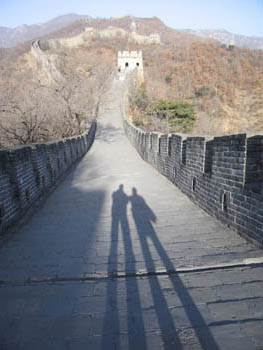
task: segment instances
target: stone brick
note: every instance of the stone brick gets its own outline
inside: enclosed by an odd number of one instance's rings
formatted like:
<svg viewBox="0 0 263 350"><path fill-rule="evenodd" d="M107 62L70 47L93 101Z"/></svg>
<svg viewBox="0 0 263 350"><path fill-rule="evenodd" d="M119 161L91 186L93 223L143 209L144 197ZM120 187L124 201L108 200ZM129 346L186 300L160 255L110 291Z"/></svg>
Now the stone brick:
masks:
<svg viewBox="0 0 263 350"><path fill-rule="evenodd" d="M143 159L150 163L195 202L211 214L216 216L220 220L231 227L247 239L262 247L263 239L263 227L262 223L263 209L262 205L263 201L263 136L258 136L247 138L245 134L233 135L218 137L208 140L202 137L184 137L176 134L166 135L155 133L147 133L133 126L129 121L125 120L124 125L126 134Z"/></svg>
<svg viewBox="0 0 263 350"><path fill-rule="evenodd" d="M76 160L81 157L88 151L92 144L95 136L96 128L96 123L93 122L88 132L83 135L53 142L16 147L0 151L0 233L2 233L12 224L24 214L39 198L43 194L69 169Z"/></svg>

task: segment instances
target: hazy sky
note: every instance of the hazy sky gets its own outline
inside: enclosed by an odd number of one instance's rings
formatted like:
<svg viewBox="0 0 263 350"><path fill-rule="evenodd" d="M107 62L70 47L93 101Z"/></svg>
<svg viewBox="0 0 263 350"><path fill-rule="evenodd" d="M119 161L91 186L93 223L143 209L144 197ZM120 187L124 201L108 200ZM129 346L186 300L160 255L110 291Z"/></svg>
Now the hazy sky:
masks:
<svg viewBox="0 0 263 350"><path fill-rule="evenodd" d="M0 26L14 27L23 24L32 24L45 22L57 16L70 13L89 15L93 17L116 17L131 14L140 17L150 17L157 16L168 25L174 28L211 29L223 28L232 32L248 35L263 36L263 0L129 0L52 0L0 0Z"/></svg>

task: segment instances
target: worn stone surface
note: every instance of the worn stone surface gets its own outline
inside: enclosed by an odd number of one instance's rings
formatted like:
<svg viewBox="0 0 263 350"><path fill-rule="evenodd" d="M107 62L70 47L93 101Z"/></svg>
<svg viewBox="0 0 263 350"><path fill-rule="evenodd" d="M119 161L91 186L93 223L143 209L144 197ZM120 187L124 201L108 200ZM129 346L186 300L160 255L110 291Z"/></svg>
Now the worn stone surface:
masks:
<svg viewBox="0 0 263 350"><path fill-rule="evenodd" d="M100 111L98 130L95 142L90 151L31 218L16 229L11 239L5 243L0 252L0 314L0 349L108 349L262 349L263 307L263 266L257 265L208 271L158 275L158 271L169 271L184 267L207 266L218 264L232 264L250 258L262 257L263 253L196 206L183 194L149 165L143 162L124 135L121 117L122 113L121 96L124 82L114 81L104 100ZM146 272L144 277L132 277L141 271ZM83 277L95 276L94 280L81 281ZM115 278L117 271L123 277Z"/></svg>

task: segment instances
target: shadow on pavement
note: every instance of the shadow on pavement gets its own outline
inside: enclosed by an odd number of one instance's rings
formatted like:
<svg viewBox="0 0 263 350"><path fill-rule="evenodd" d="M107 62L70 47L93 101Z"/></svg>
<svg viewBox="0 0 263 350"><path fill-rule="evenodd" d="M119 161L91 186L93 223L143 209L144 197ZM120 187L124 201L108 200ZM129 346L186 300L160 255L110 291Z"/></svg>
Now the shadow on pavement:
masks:
<svg viewBox="0 0 263 350"><path fill-rule="evenodd" d="M117 270L118 245L119 229L122 231L126 259L125 262L125 272L131 273L136 271L135 260L133 251L129 225L127 217L127 205L129 200L128 196L124 193L123 185L120 185L118 190L112 194L112 214L111 237L110 258L112 258L112 265L109 264L108 275L113 277ZM126 289L128 297L132 295L135 296L135 301L133 298L133 303L129 302L127 304L127 312L129 316L127 321L127 327L129 347L131 349L146 349L145 333L141 305L140 301L138 284L136 278L126 279ZM112 306L117 308L117 294L118 280L114 279L108 283L106 305L106 314L103 326L103 336L109 332L118 335L123 325L121 325L118 312L112 314ZM102 349L108 349L107 338L104 336L102 342ZM121 349L119 335L116 338L116 348Z"/></svg>
<svg viewBox="0 0 263 350"><path fill-rule="evenodd" d="M142 196L138 195L136 188L132 188L132 194L129 198L124 191L123 185L119 185L119 189L112 193L112 211L111 244L109 258L114 262L108 269L108 276L113 278L108 281L107 290L107 307L103 325L103 331L102 348L107 350L107 337L105 336L109 331L116 336L115 341L115 345L117 349L121 348L120 340L121 334L126 331L128 334L128 349L148 349L146 338L146 327L144 323L143 312L140 297L138 283L138 279L126 277L127 325L127 330L123 329L123 322L120 318L117 306L118 278L114 278L118 268L118 243L122 233L125 255L125 273L130 274L136 272L136 265L127 214L127 206L130 201L131 205L132 215L136 227L147 270L150 273L148 281L150 288L152 298L157 319L163 342L164 349L182 349L183 345L177 331L176 316L172 315L158 278L154 273L156 271L151 246L156 250L168 272L176 269L162 245L151 223L156 221L157 217L147 204ZM182 305L191 326L194 330L197 338L202 348L215 350L219 349L204 319L178 275L168 275L174 290ZM113 305L115 305L117 312L112 312Z"/></svg>

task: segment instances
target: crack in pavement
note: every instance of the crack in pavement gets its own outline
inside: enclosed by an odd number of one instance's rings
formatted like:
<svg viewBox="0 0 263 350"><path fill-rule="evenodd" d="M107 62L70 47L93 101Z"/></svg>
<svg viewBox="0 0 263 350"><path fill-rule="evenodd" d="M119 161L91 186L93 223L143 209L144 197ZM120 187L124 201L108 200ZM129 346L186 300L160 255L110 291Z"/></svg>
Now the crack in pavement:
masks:
<svg viewBox="0 0 263 350"><path fill-rule="evenodd" d="M189 267L167 270L161 270L149 271L141 270L134 272L120 272L116 271L109 274L107 273L85 273L79 276L68 276L70 277L63 276L45 277L47 278L39 279L30 277L24 281L16 281L0 280L0 286L10 285L19 286L17 285L40 284L62 282L78 282L93 281L114 279L131 278L151 277L158 276L168 276L182 274L204 272L210 271L232 269L246 267L254 267L254 268L263 266L263 257L259 258L252 258L234 262L230 263Z"/></svg>

